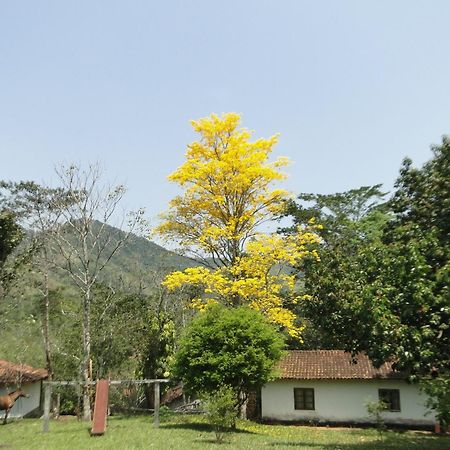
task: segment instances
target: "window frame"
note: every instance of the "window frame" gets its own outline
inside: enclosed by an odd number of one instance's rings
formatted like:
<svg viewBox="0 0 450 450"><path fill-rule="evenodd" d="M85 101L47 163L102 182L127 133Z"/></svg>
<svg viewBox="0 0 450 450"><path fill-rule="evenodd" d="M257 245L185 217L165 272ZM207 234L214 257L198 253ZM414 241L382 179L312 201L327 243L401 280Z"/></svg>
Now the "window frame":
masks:
<svg viewBox="0 0 450 450"><path fill-rule="evenodd" d="M400 389L392 388L378 388L378 396L379 400L384 402L387 406L385 410L392 412L401 412Z"/></svg>
<svg viewBox="0 0 450 450"><path fill-rule="evenodd" d="M296 410L311 411L315 411L315 395L314 388L295 387L294 390L294 409ZM311 394L311 400L308 401L306 398L307 393ZM301 393L301 397L300 399L298 393L302 392Z"/></svg>

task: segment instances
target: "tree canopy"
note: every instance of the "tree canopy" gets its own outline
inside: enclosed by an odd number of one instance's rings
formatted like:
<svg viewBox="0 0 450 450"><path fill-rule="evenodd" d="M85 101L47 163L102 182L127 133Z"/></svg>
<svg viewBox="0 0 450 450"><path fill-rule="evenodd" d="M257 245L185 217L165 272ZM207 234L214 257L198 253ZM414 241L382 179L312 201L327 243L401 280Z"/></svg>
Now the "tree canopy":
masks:
<svg viewBox="0 0 450 450"><path fill-rule="evenodd" d="M284 344L282 338L260 313L247 307L240 307L232 309L226 308L220 305L211 305L194 319L181 338L173 369L174 375L182 379L187 390L198 393L212 393L221 386L231 386L237 394L246 393L260 387L270 379L275 364L281 357Z"/></svg>
<svg viewBox="0 0 450 450"><path fill-rule="evenodd" d="M381 245L375 247L372 252L374 265L368 293L373 296L372 310L373 318L372 342L373 356L379 358L394 357L400 366L410 369L412 373L425 374L435 371L446 371L450 365L450 294L449 289L450 269L450 139L444 138L441 145L433 147L433 158L421 168L413 168L411 160L405 159L396 184L396 191L390 203L393 219L385 225Z"/></svg>
<svg viewBox="0 0 450 450"><path fill-rule="evenodd" d="M317 194L303 193L299 195L297 201L289 201L284 215L292 218L294 223L292 227L282 229L281 232L288 235L295 232L298 226L307 223L313 217L322 227L316 230L322 239L316 246L321 264L317 264L309 258L303 259L297 267L300 279L309 295L295 306L295 312L304 322L306 326L303 347L312 348L340 349L344 348L351 349L361 329L353 326L356 320L365 322L367 318L360 315L355 316L355 305L361 302L360 294L365 284L364 275L367 264L366 251L370 245L380 239L382 228L388 217L382 204L385 195L381 190L381 185L374 185L333 194Z"/></svg>
<svg viewBox="0 0 450 450"><path fill-rule="evenodd" d="M176 197L171 201L169 211L163 215L163 221L157 231L179 243L183 250L201 258L207 255L212 259L204 262L217 266L232 265L244 251L245 243L257 234L256 227L271 218L282 209L282 201L287 195L286 191L272 188L272 182L282 180L286 176L278 170L289 163L286 158L278 158L273 164L267 161L273 147L277 141L277 136L250 142L252 133L245 129L239 129L240 115L233 113L229 113L219 117L215 115L191 122L195 131L200 134L200 140L188 145L185 163L169 176L169 180L181 186L184 190L184 194Z"/></svg>
<svg viewBox="0 0 450 450"><path fill-rule="evenodd" d="M192 302L195 307L202 308L212 300L230 306L249 305L255 309L264 312L271 321L287 330L293 337L300 337L301 329L297 326L295 314L285 306L298 300L298 294L295 289L295 276L288 270L308 254L316 255L309 247L319 240L315 232L300 227L289 238L261 233L258 226L280 214L288 195L283 189L272 189L272 183L286 177L279 169L287 164L286 158L280 158L273 162L268 162L269 155L277 140L276 136L250 142L251 132L239 127L241 117L233 112L219 117L214 115L191 123L200 136L200 140L189 145L186 155L186 162L168 177L184 189L184 194L176 197L171 201L169 211L163 215L163 221L156 230L161 235L178 243L184 251L194 256L202 262L203 266L171 274L164 283L172 290L189 283L202 288L204 294Z"/></svg>
<svg viewBox="0 0 450 450"><path fill-rule="evenodd" d="M313 345L344 348L351 351L365 350L375 362L380 364L388 359L394 360L397 367L419 377L445 372L450 365L449 323L450 319L449 271L450 235L450 140L444 137L442 145L433 147L434 157L421 168L414 168L409 158L404 161L392 198L384 204L376 205L383 197L378 186L327 196L303 195L302 199L316 202L310 209L294 204L290 204L290 212L299 223L313 213L324 226L322 233L323 242L318 249L322 264L315 266L302 265L305 286L311 289L312 299L301 303L299 313L306 317L320 331Z"/></svg>

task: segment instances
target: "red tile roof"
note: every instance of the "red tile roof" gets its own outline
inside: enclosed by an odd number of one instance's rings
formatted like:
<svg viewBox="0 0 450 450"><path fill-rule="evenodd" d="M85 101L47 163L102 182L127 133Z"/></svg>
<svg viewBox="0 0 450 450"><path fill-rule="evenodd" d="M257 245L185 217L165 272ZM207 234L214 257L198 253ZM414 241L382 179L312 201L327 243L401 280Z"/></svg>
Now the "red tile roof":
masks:
<svg viewBox="0 0 450 450"><path fill-rule="evenodd" d="M294 350L287 353L282 359L278 365L279 378L284 379L303 379L307 380L320 379L364 379L387 378L405 378L404 374L394 371L391 363L385 363L379 368L375 368L366 354L360 353L356 355L352 359L352 354L339 350Z"/></svg>
<svg viewBox="0 0 450 450"><path fill-rule="evenodd" d="M37 369L30 366L29 365L13 363L5 360L0 360L0 384L21 384L21 383L38 381L47 378L48 374L47 370L43 369Z"/></svg>

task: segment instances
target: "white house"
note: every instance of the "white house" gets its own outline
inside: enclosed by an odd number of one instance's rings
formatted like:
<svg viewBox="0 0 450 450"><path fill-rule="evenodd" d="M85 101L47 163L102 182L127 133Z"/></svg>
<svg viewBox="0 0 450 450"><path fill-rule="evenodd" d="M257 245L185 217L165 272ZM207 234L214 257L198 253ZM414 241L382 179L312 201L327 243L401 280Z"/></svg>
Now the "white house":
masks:
<svg viewBox="0 0 450 450"><path fill-rule="evenodd" d="M18 364L3 360L0 360L0 396L7 394L19 388L29 395L28 399L24 397L18 398L7 417L22 417L34 411L39 409L41 397L41 382L49 376L45 369L37 369L24 364ZM5 411L0 411L0 418L4 417Z"/></svg>
<svg viewBox="0 0 450 450"><path fill-rule="evenodd" d="M376 369L366 354L358 354L353 360L350 354L339 350L315 350L313 351L291 351L278 363L279 378L266 384L261 391L261 416L264 421L290 421L324 423L373 423L367 412L367 402L382 399L388 406L383 415L385 423L412 426L433 426L435 422L434 414L429 414L425 404L425 399L417 385L408 383L402 374L393 370L389 362Z"/></svg>

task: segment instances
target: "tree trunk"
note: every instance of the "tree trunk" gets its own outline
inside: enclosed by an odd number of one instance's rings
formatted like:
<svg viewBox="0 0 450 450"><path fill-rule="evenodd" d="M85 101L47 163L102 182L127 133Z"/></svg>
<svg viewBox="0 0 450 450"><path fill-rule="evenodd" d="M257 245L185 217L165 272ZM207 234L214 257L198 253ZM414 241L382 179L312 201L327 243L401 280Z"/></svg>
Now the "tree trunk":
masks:
<svg viewBox="0 0 450 450"><path fill-rule="evenodd" d="M91 378L90 367L91 338L90 333L90 317L91 295L90 288L88 287L84 295L83 304L83 349L82 368L83 384L84 382L83 391L83 420L87 421L91 420L90 389Z"/></svg>
<svg viewBox="0 0 450 450"><path fill-rule="evenodd" d="M48 373L48 379L50 382L53 378L53 367L51 354L50 341L50 317L49 319L50 311L49 286L48 283L48 272L49 271L45 270L44 277L43 295L42 304L43 308L42 315L42 330L44 347L46 366Z"/></svg>

